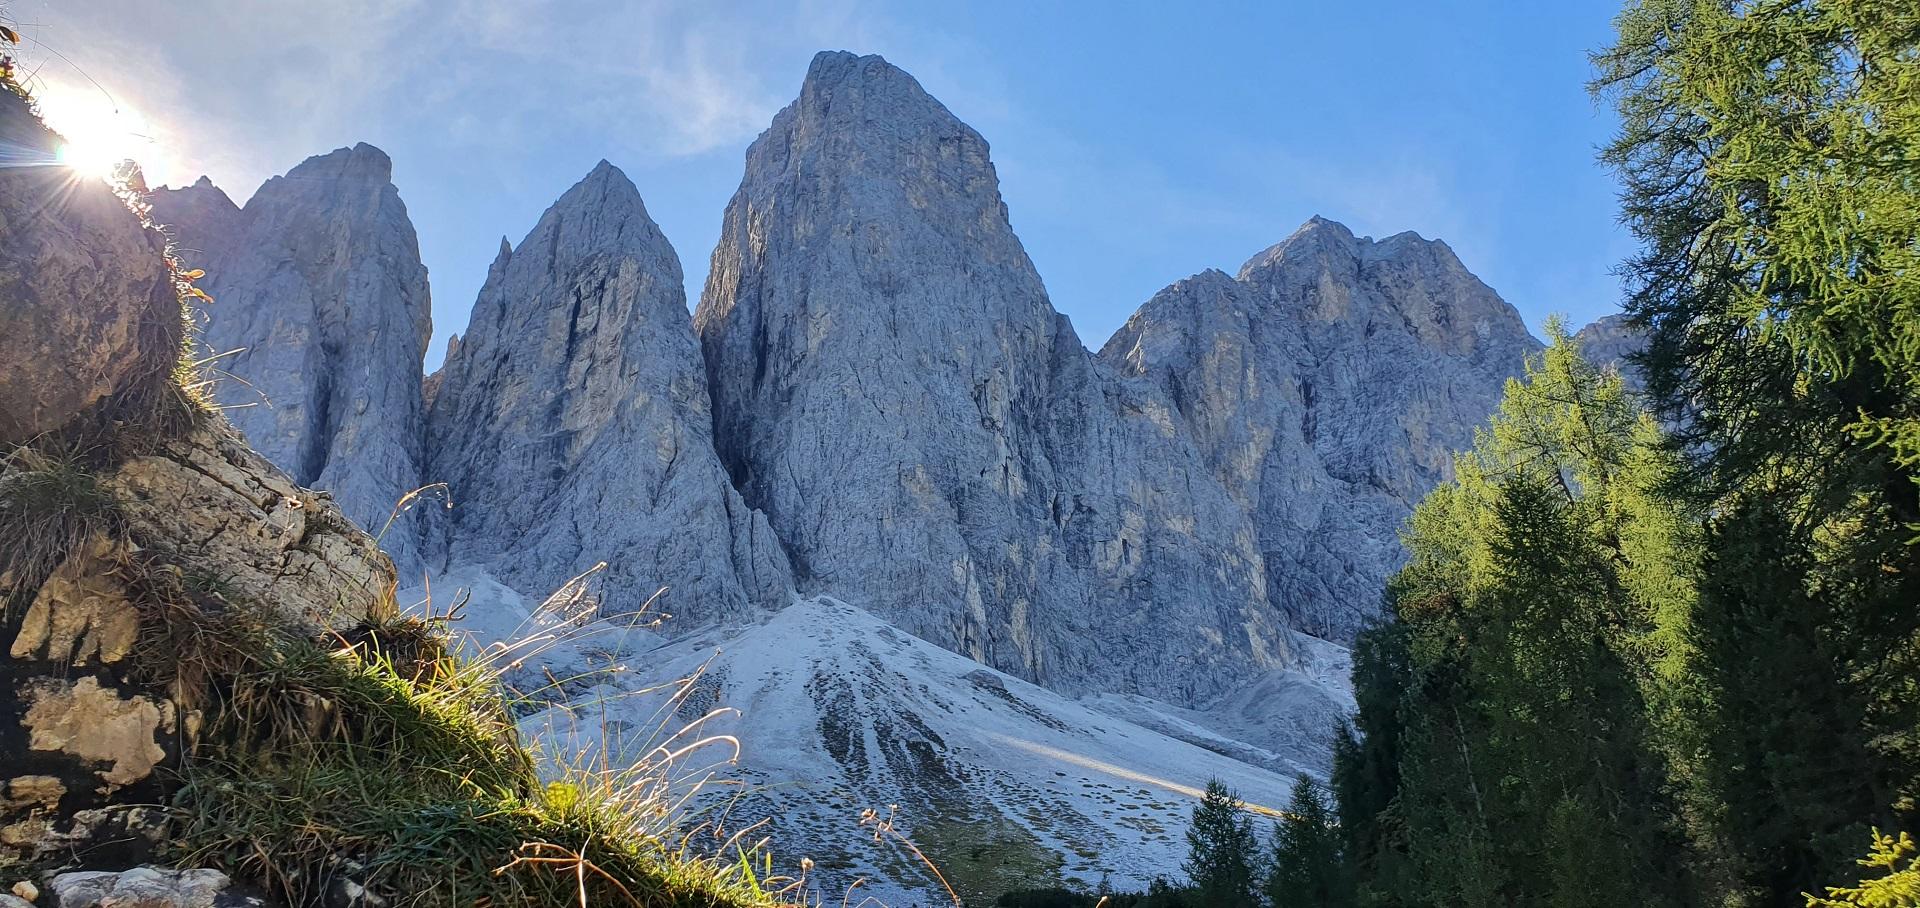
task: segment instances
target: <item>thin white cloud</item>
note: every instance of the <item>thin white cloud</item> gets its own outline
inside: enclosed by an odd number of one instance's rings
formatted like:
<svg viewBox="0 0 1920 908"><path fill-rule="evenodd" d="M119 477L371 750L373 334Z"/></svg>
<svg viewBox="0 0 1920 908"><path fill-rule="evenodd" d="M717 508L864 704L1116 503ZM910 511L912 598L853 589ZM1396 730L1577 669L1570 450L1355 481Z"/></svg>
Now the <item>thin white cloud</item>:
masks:
<svg viewBox="0 0 1920 908"><path fill-rule="evenodd" d="M177 184L208 172L241 201L261 180L312 154L391 130L422 127L421 116L465 144L502 146L533 130L568 130L596 136L623 150L663 156L695 155L745 145L790 97L798 82L789 61L862 28L857 0L814 0L794 6L739 7L686 0L649 0L598 7L573 0L545 0L511 5L471 0L337 0L322 5L289 0L207 0L187 6L140 0L19 0L14 15L37 44L24 55L40 69L48 106L57 107L102 84L121 107L139 111L164 149L150 180Z"/></svg>

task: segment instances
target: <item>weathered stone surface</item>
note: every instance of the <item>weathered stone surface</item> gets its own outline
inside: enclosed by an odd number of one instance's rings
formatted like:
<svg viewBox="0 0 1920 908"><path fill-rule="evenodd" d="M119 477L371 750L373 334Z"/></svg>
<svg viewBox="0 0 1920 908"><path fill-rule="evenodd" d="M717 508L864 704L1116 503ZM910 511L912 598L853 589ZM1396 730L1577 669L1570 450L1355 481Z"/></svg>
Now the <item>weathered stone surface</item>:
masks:
<svg viewBox="0 0 1920 908"><path fill-rule="evenodd" d="M23 617L20 630L8 649L12 658L41 660L85 666L92 662L111 663L119 661L132 650L141 623L124 581L117 574L119 559L116 545L98 536L66 558L40 588Z"/></svg>
<svg viewBox="0 0 1920 908"><path fill-rule="evenodd" d="M104 182L52 164L61 139L44 127L16 94L0 91L0 143L6 146L9 166L0 167L0 326L0 445L16 444L65 423L75 414L114 393L165 379L177 358L181 326L172 275L163 257L164 236L146 228Z"/></svg>
<svg viewBox="0 0 1920 908"><path fill-rule="evenodd" d="M478 298L464 340L450 352L429 418L429 478L450 483L453 558L481 564L519 589L550 590L604 560L603 607L616 612L637 609L660 587L670 588L661 605L687 625L785 605L792 595L786 559L764 516L744 505L715 456L704 367L688 314L679 261L628 178L604 161L550 207L516 250L504 241Z"/></svg>
<svg viewBox="0 0 1920 908"><path fill-rule="evenodd" d="M210 183L154 193L154 218L173 232L187 264L208 272L198 285L215 299L202 307L201 344L225 378L216 384L215 396L252 446L304 486L333 491L350 520L380 534L399 499L420 485L421 367L430 329L428 279L406 209L391 181L391 163L382 151L363 143L309 159L284 176L268 180L237 214ZM419 567L420 532L416 521L402 517L381 542L405 572Z"/></svg>
<svg viewBox="0 0 1920 908"><path fill-rule="evenodd" d="M211 869L172 870L153 867L138 867L125 871L84 871L59 874L51 880L50 887L59 908L211 908L227 903L223 896L232 884L227 875Z"/></svg>
<svg viewBox="0 0 1920 908"><path fill-rule="evenodd" d="M32 750L61 752L95 764L107 764L96 773L102 783L102 794L111 794L113 790L145 779L168 755L157 739L174 732L175 711L172 703L140 694L127 694L103 685L95 677L86 676L72 682L42 677L25 691L26 710L20 722L30 732L29 745Z"/></svg>
<svg viewBox="0 0 1920 908"><path fill-rule="evenodd" d="M1315 217L1292 236L1248 261L1236 279L1213 270L1179 282L1156 295L1102 348L1102 361L1158 385L1170 396L1213 473L1254 516L1273 603L1286 611L1293 625L1318 636L1343 640L1377 612L1385 579L1405 558L1396 533L1421 496L1450 475L1453 452L1470 446L1473 432L1496 407L1508 377L1521 374L1526 357L1540 348L1514 309L1465 269L1447 246L1406 232L1378 242L1356 236L1337 223Z"/></svg>
<svg viewBox="0 0 1920 908"><path fill-rule="evenodd" d="M1267 605L1264 572L1250 521L1201 466L1167 399L1148 384L1119 381L1095 363L1049 299L1009 223L985 140L880 57L825 52L815 58L799 97L748 150L745 178L730 204L696 320L706 356L719 452L750 506L763 509L787 546L800 586L869 607L917 635L1015 674L1065 689L1132 689L1187 703L1212 696L1251 672L1288 664L1286 634Z"/></svg>
<svg viewBox="0 0 1920 908"><path fill-rule="evenodd" d="M171 557L188 567L204 570L241 596L277 611L297 626L320 629L349 627L390 607L395 578L391 564L367 535L348 523L327 494L300 487L222 426L210 425L166 442L160 452L133 458L100 480L102 487L119 498L135 537L163 541Z"/></svg>

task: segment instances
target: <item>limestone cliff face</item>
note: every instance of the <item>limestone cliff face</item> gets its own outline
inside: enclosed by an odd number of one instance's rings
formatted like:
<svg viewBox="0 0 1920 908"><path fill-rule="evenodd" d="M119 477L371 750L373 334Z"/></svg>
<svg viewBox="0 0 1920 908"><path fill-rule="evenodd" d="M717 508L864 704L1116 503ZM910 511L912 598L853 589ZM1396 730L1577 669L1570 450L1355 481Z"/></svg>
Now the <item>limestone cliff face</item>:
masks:
<svg viewBox="0 0 1920 908"><path fill-rule="evenodd" d="M1522 374L1525 357L1539 349L1515 310L1464 268L1446 244L1405 233L1377 242L1317 217L1290 237L1248 261L1235 279L1214 270L1177 283L1150 300L1102 349L1102 361L1160 386L1176 401L1181 417L1214 474L1253 515L1273 601L1297 627L1316 635L1343 640L1377 612L1385 579L1403 560L1396 531L1421 497L1450 475L1452 452L1471 446L1472 433L1496 407L1508 377Z"/></svg>
<svg viewBox="0 0 1920 908"><path fill-rule="evenodd" d="M794 590L840 596L944 647L1067 692L1118 691L1202 704L1301 661L1295 631L1343 641L1376 612L1385 579L1404 557L1396 534L1415 502L1442 480L1536 344L1515 312L1440 243L1406 233L1375 242L1319 217L1230 275L1210 270L1158 293L1094 356L1055 310L1011 226L985 140L882 58L829 52L814 59L798 97L750 147L697 312L688 323L678 260L629 181L605 163L559 199L517 247L503 243L464 335L435 376L418 376L427 330L425 277L384 156L364 145L316 158L267 185L241 210L206 182L155 200L183 255L204 248L207 344L239 378L220 388L236 425L298 480L334 490L350 517L375 530L408 488L444 480L456 506L428 540L408 517L384 541L404 569L478 563L525 592L540 592L606 560L608 607L620 611L665 586L683 627L780 608Z"/></svg>
<svg viewBox="0 0 1920 908"><path fill-rule="evenodd" d="M696 319L713 394L718 451L749 505L763 509L788 548L799 585L869 607L916 634L1010 672L1064 689L1129 689L1187 702L1212 696L1249 672L1288 664L1285 634L1267 605L1264 570L1249 521L1201 465L1168 400L1148 384L1123 382L1096 364L1055 310L1009 222L985 140L882 58L825 52L814 59L799 96L748 149L745 178L729 206Z"/></svg>
<svg viewBox="0 0 1920 908"><path fill-rule="evenodd" d="M330 490L353 522L379 533L400 498L421 484L422 362L430 330L429 293L414 231L391 177L391 164L384 152L363 144L311 158L281 177L269 179L239 211L206 180L186 189L155 193L153 218L168 227L187 265L208 271L198 285L215 299L202 307L201 345L215 360L217 399L252 446L303 485ZM381 541L406 574L420 567L420 531L404 517Z"/></svg>
<svg viewBox="0 0 1920 908"><path fill-rule="evenodd" d="M785 606L792 593L785 556L764 516L748 508L730 485L712 446L712 414L699 347L692 330L678 256L649 216L633 183L604 161L550 207L516 250L503 244L476 302L467 332L436 377L428 428L429 478L449 482L454 502L449 539L452 560L487 565L497 576L525 590L550 590L601 561L607 562L603 608L615 612L637 608L660 587L669 588L661 606L686 625Z"/></svg>

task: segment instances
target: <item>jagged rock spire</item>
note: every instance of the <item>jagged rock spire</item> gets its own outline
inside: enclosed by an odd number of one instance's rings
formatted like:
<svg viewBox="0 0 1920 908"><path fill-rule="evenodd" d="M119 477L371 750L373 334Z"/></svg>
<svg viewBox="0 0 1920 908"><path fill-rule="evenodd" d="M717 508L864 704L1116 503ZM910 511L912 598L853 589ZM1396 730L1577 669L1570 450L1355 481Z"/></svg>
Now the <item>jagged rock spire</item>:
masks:
<svg viewBox="0 0 1920 908"><path fill-rule="evenodd" d="M707 357L720 452L749 504L765 509L790 551L801 585L874 609L920 636L1000 668L1062 688L1142 691L1184 702L1204 701L1251 673L1288 664L1287 644L1266 600L1262 570L1248 523L1166 420L1173 408L1147 388L1122 385L1095 364L1048 296L1009 222L985 141L900 70L879 57L825 52L814 59L799 96L748 149L744 180L729 206L696 321Z"/></svg>
<svg viewBox="0 0 1920 908"><path fill-rule="evenodd" d="M684 625L786 605L791 589L785 559L763 517L743 505L712 452L710 404L676 253L648 214L638 191L620 170L604 160L552 205L516 249L503 240L459 346L451 348L428 419L429 477L450 483L454 499L449 546L453 561L481 563L523 589L548 590L603 560L609 564L605 590L608 609L636 608L661 586L671 588L664 606Z"/></svg>
<svg viewBox="0 0 1920 908"><path fill-rule="evenodd" d="M370 531L381 533L398 501L420 484L421 366L431 329L429 290L414 231L391 175L391 163L385 152L364 143L308 159L287 174L269 179L238 212L208 180L183 190L156 192L155 219L167 225L188 264L208 271L198 285L215 299L203 307L202 343L220 379L214 394L252 445L301 484L332 491L349 517ZM413 520L402 517L381 539L405 576L418 574L420 544Z"/></svg>

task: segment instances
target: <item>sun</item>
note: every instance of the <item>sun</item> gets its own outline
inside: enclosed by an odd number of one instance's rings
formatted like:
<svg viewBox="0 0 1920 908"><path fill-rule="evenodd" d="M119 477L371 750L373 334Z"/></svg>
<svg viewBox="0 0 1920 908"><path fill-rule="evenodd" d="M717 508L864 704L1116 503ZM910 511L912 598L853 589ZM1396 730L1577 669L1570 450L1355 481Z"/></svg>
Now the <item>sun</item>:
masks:
<svg viewBox="0 0 1920 908"><path fill-rule="evenodd" d="M59 146L56 152L56 163L71 170L80 175L105 179L110 179L121 162L128 160L129 156L115 152L106 145L70 141Z"/></svg>
<svg viewBox="0 0 1920 908"><path fill-rule="evenodd" d="M39 106L49 126L65 140L56 150L56 163L71 170L79 176L109 180L122 162L131 160L151 173L160 162L157 144L152 137L151 125L139 113L96 92L78 91L38 92Z"/></svg>

